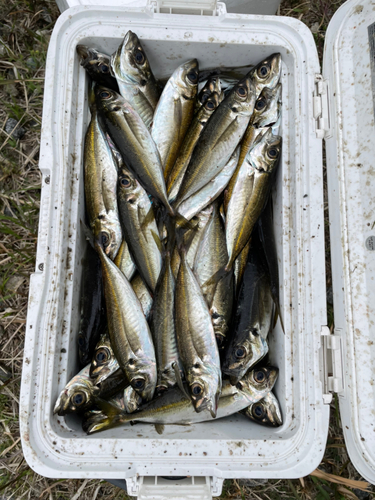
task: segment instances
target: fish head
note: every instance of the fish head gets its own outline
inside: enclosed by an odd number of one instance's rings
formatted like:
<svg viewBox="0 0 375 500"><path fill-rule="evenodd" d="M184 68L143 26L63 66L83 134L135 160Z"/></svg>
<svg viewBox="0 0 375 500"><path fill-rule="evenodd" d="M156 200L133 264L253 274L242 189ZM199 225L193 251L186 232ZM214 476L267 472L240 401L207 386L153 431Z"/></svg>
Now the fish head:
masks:
<svg viewBox="0 0 375 500"><path fill-rule="evenodd" d="M99 384L116 371L119 367L118 363L114 355L109 339L108 335L103 335L96 346L93 357L91 362L90 371L90 377L95 380L95 385Z"/></svg>
<svg viewBox="0 0 375 500"><path fill-rule="evenodd" d="M281 53L275 53L268 57L262 61L251 70L249 74L252 78L256 87L256 96L258 97L263 88L267 86L269 88L274 88L279 81L281 74Z"/></svg>
<svg viewBox="0 0 375 500"><path fill-rule="evenodd" d="M126 371L130 384L133 388L142 398L146 402L150 401L153 397L155 391L157 379L157 375L156 362L146 357L139 357L134 359L133 358L129 359L126 365Z"/></svg>
<svg viewBox="0 0 375 500"><path fill-rule="evenodd" d="M221 93L222 95L221 86L221 82L219 76L215 75L216 76L211 76L207 81L206 83L200 91L198 95L198 101L200 105L204 105L209 97L213 94L215 93L217 94L220 101L221 103Z"/></svg>
<svg viewBox="0 0 375 500"><path fill-rule="evenodd" d="M119 117L123 117L129 114L135 115L137 114L127 101L119 94L113 90L108 88L101 85L95 85L95 91L96 103L103 114L112 118Z"/></svg>
<svg viewBox="0 0 375 500"><path fill-rule="evenodd" d="M93 405L95 397L98 394L99 390L88 377L79 377L72 383L67 385L63 391L60 394L56 402L54 409L54 414L58 414L60 417L70 413L79 413L88 409Z"/></svg>
<svg viewBox="0 0 375 500"><path fill-rule="evenodd" d="M189 390L195 410L199 413L204 410L208 410L215 419L221 391L221 374L218 367L208 362L198 360L190 369L186 376L189 386Z"/></svg>
<svg viewBox="0 0 375 500"><path fill-rule="evenodd" d="M163 370L158 376L158 381L156 389L157 393L160 394L171 388L175 386L177 382L176 377L175 370L173 366L176 361L172 361L165 366Z"/></svg>
<svg viewBox="0 0 375 500"><path fill-rule="evenodd" d="M244 412L249 418L261 424L269 426L277 427L282 425L282 419L280 407L277 399L272 392L268 392L264 398L257 402L250 405Z"/></svg>
<svg viewBox="0 0 375 500"><path fill-rule="evenodd" d="M252 118L252 123L259 127L263 127L268 126L275 123L279 117L280 111L281 87L281 83L278 83L275 88L271 89L267 87L264 87L256 101L254 108L254 112Z"/></svg>
<svg viewBox="0 0 375 500"><path fill-rule="evenodd" d="M244 78L237 83L229 94L227 98L229 102L232 112L238 115L249 116L253 113L256 98L255 91L255 86L252 80L249 76L245 76Z"/></svg>
<svg viewBox="0 0 375 500"><path fill-rule="evenodd" d="M281 154L282 140L281 136L273 135L271 126L262 134L259 134L248 156L251 165L259 171L270 173L277 167Z"/></svg>
<svg viewBox="0 0 375 500"><path fill-rule="evenodd" d="M95 222L93 231L94 235L95 242L101 247L106 255L112 260L116 257L122 241L122 232L117 217L112 218L110 214L101 214Z"/></svg>
<svg viewBox="0 0 375 500"><path fill-rule="evenodd" d="M107 55L102 53L95 49L84 45L78 45L76 49L81 59L80 65L87 70L89 74L100 74L104 76L108 76L111 74L110 65L110 59Z"/></svg>
<svg viewBox="0 0 375 500"><path fill-rule="evenodd" d="M116 77L128 84L138 85L144 87L152 75L149 63L140 41L136 34L129 30L125 36L122 43L111 57L111 61L112 69Z"/></svg>
<svg viewBox="0 0 375 500"><path fill-rule="evenodd" d="M214 92L206 99L199 112L199 119L200 123L204 124L207 122L219 105L221 101L220 100L220 96L218 93Z"/></svg>
<svg viewBox="0 0 375 500"><path fill-rule="evenodd" d="M225 344L226 334L228 330L228 326L227 322L225 318L213 305L210 310L211 317L215 335L217 344L219 349L223 349Z"/></svg>
<svg viewBox="0 0 375 500"><path fill-rule="evenodd" d="M138 210L138 206L137 199L142 195L142 191L139 184L137 180L130 170L124 167L119 170L118 175L118 197L122 200L126 201L129 205L129 207L135 210Z"/></svg>
<svg viewBox="0 0 375 500"><path fill-rule="evenodd" d="M140 406L142 403L142 397L130 386L129 386L124 390L123 397L124 407L126 412L128 413L132 413L138 410Z"/></svg>
<svg viewBox="0 0 375 500"><path fill-rule="evenodd" d="M272 390L278 377L279 369L271 366L259 367L249 371L237 382L236 387L238 390L245 394L251 403L256 402L264 398L266 394Z"/></svg>
<svg viewBox="0 0 375 500"><path fill-rule="evenodd" d="M250 330L244 340L237 341L232 341L228 347L228 348L222 370L225 374L229 376L232 385L236 385L250 368L262 359L268 351L268 345L265 339L262 338L256 330Z"/></svg>
<svg viewBox="0 0 375 500"><path fill-rule="evenodd" d="M176 69L172 76L170 80L173 86L177 87L179 91L183 98L189 100L194 99L197 93L199 77L199 68L197 59L192 59L181 65Z"/></svg>

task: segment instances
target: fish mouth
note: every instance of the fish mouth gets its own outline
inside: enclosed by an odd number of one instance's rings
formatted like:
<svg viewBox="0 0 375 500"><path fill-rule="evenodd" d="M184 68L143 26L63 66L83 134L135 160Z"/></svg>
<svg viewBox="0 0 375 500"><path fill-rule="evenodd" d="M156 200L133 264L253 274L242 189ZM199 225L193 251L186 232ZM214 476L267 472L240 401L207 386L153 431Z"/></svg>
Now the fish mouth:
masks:
<svg viewBox="0 0 375 500"><path fill-rule="evenodd" d="M85 45L77 45L76 49L79 55L82 60L83 61L89 57L89 47Z"/></svg>

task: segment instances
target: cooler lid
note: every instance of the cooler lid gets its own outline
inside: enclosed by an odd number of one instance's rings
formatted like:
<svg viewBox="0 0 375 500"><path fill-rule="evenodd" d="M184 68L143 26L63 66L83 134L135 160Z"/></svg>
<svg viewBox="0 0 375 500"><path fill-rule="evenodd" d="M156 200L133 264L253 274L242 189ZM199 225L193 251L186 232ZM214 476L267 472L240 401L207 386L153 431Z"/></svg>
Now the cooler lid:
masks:
<svg viewBox="0 0 375 500"><path fill-rule="evenodd" d="M125 7L128 9L134 9L138 11L143 10L147 10L165 13L187 13L207 15L216 15L218 7L218 0L195 0L187 2L184 0L110 0L106 2L103 0L56 0L61 13L71 7L82 5L87 6L100 6L104 5L114 7ZM241 4L241 0L232 0L231 4ZM232 5L232 9L236 6ZM270 0L274 2L276 0Z"/></svg>
<svg viewBox="0 0 375 500"><path fill-rule="evenodd" d="M329 120L325 134L327 159L327 170L331 249L335 334L341 338L344 374L343 389L339 394L340 412L347 449L352 462L362 476L375 484L375 227L375 127L374 123L375 103L375 10L374 3L368 0L348 0L334 15L327 30L323 62L323 76L327 82Z"/></svg>
<svg viewBox="0 0 375 500"><path fill-rule="evenodd" d="M223 10L221 6L223 2L226 4L226 11L233 13L258 14L274 14L281 0L264 0L260 3L259 0L222 0L222 2L215 0L182 0L109 0L109 3L102 0L56 0L61 13L69 8L80 5L93 6L105 5L122 7L126 6L127 8L139 10L150 10L163 13L190 13L206 15L214 15Z"/></svg>

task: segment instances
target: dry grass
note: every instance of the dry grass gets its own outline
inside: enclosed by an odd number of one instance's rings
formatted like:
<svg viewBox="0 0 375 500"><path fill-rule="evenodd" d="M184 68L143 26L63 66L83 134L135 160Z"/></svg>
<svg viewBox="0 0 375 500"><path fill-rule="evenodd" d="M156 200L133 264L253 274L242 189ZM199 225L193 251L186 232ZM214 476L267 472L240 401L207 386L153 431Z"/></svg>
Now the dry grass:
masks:
<svg viewBox="0 0 375 500"><path fill-rule="evenodd" d="M0 266L0 499L65 499L84 500L128 498L122 490L100 480L50 480L39 476L30 470L23 457L18 426L18 407L25 327L29 276L34 270L40 194L40 174L38 168L38 160L42 109L44 68L49 38L58 14L54 1L32 0L0 0ZM221 499L273 499L286 498L323 500L328 499L375 499L373 491L367 492L347 488L342 478L356 480L361 479L349 460L344 443L336 398L332 402L331 421L327 449L320 469L337 477L335 482L314 476L288 481L225 481ZM325 30L331 17L342 1L332 2L326 0L310 1L289 1L282 2L279 13L299 18L312 29L321 57L323 48ZM4 131L8 118L12 118L26 131L22 140L16 139ZM329 252L327 244L327 286L331 287ZM333 310L329 303L329 325L333 325ZM326 226L328 229L328 209L326 209Z"/></svg>

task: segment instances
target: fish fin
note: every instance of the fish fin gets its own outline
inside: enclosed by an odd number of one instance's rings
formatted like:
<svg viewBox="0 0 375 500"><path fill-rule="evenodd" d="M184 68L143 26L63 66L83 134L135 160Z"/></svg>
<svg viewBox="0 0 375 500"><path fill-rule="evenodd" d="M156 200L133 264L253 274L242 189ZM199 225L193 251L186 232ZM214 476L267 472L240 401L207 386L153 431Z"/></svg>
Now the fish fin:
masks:
<svg viewBox="0 0 375 500"><path fill-rule="evenodd" d="M80 220L84 234L86 239L92 247L93 248L95 249L95 240L94 235L91 229L81 220Z"/></svg>
<svg viewBox="0 0 375 500"><path fill-rule="evenodd" d="M182 393L186 396L188 400L191 400L191 396L190 395L186 390L183 383L178 365L177 361L172 364L172 367L174 371L176 377L176 381L178 386Z"/></svg>
<svg viewBox="0 0 375 500"><path fill-rule="evenodd" d="M276 309L274 321L274 326L275 328L278 318L280 321L281 327L284 334L285 334L285 331L283 322L281 314L280 305L278 299L276 302L274 296L274 301Z"/></svg>
<svg viewBox="0 0 375 500"><path fill-rule="evenodd" d="M226 266L223 266L212 276L207 281L202 284L201 288L204 289L211 289L211 294L207 294L207 301L209 308L211 307L213 298L216 292L217 287L220 281L228 276L228 274L232 272L232 269L226 270Z"/></svg>
<svg viewBox="0 0 375 500"><path fill-rule="evenodd" d="M163 424L154 424L156 432L160 435L163 434L165 427L165 425Z"/></svg>
<svg viewBox="0 0 375 500"><path fill-rule="evenodd" d="M149 210L144 219L142 223L141 222L140 220L141 216L140 211L141 209L139 205L138 208L138 217L140 224L141 229L143 232L146 227L147 229L147 226L155 221L155 214L153 208L153 206L151 205Z"/></svg>
<svg viewBox="0 0 375 500"><path fill-rule="evenodd" d="M95 402L100 409L101 409L103 413L109 417L113 417L124 413L122 409L117 405L114 404L99 397L95 397Z"/></svg>
<svg viewBox="0 0 375 500"><path fill-rule="evenodd" d="M154 240L161 254L163 254L163 247L159 234L158 235L155 231L151 230L151 233Z"/></svg>
<svg viewBox="0 0 375 500"><path fill-rule="evenodd" d="M124 423L120 415L116 415L112 417L108 417L102 413L97 413L93 414L88 418L83 420L82 425L83 430L89 435L100 431L110 429L118 426Z"/></svg>

